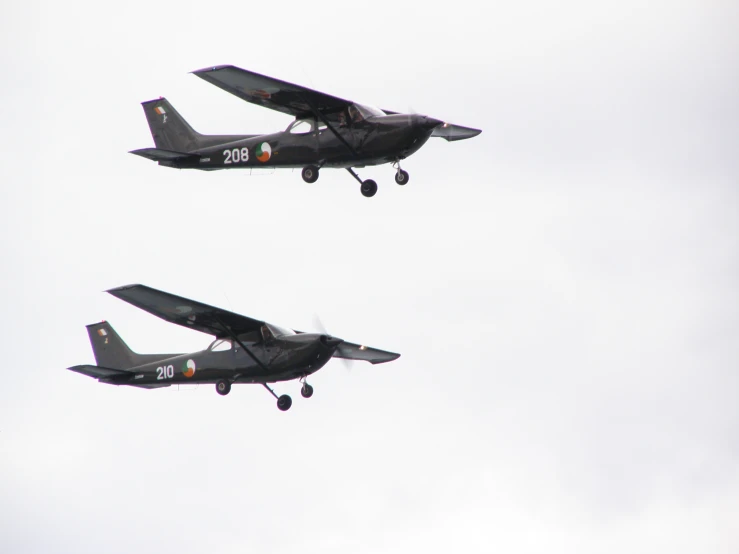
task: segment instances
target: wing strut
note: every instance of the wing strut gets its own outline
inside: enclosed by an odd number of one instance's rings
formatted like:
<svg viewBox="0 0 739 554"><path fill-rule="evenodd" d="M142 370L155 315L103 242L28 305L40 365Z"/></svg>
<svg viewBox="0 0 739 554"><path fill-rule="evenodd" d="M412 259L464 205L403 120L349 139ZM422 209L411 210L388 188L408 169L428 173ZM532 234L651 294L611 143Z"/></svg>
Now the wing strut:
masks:
<svg viewBox="0 0 739 554"><path fill-rule="evenodd" d="M359 157L357 152L354 149L340 134L333 126L325 117L315 106L309 99L301 95L301 97L310 108L314 116L322 121L333 134L339 139L355 158Z"/></svg>
<svg viewBox="0 0 739 554"><path fill-rule="evenodd" d="M215 317L216 321L220 324L223 329L237 344L243 348L243 349L249 356L265 373L269 373L269 369L252 353L250 349L246 347L240 339L232 332L230 328L225 325L220 318L216 315Z"/></svg>

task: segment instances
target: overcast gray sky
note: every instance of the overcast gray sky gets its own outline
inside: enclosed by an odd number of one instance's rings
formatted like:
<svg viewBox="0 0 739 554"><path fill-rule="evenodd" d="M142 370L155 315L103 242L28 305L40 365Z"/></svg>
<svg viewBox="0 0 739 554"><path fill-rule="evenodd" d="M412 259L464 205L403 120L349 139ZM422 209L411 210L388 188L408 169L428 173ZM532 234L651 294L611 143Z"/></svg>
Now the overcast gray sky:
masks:
<svg viewBox="0 0 739 554"><path fill-rule="evenodd" d="M453 552L739 552L739 386L738 249L739 10L735 2L527 1L513 3L287 2L267 4L244 2L11 2L0 19L0 147L6 156L0 166L1 344L6 358L0 390L0 551L9 553L164 552ZM233 64L350 99L399 111L409 109L484 131L477 139L456 143L434 140L405 162L411 182L399 188L388 165L359 171L381 186L375 198L365 200L346 171L327 171L311 186L290 169L268 174L172 171L126 152L153 145L139 102L165 95L196 129L205 133L270 132L288 126L289 117L250 105L186 73L216 64ZM398 362L377 366L332 362L313 377L314 398L301 399L296 382L276 385L296 400L286 414L261 387L239 386L222 398L212 388L148 390L109 387L64 368L94 361L83 325L106 318L137 351L192 351L206 346L210 337L165 323L100 291L135 281L293 328L310 329L316 312L333 335L403 353Z"/></svg>

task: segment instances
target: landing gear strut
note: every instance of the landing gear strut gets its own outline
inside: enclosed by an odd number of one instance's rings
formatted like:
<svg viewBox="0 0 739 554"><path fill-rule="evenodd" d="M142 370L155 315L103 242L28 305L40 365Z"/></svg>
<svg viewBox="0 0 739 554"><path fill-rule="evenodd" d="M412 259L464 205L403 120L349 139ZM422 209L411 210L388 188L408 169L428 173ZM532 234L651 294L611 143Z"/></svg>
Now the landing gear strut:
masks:
<svg viewBox="0 0 739 554"><path fill-rule="evenodd" d="M316 182L319 176L319 168L313 165L309 165L302 169L302 177L304 181L308 183L312 183Z"/></svg>
<svg viewBox="0 0 739 554"><path fill-rule="evenodd" d="M302 381L301 394L305 399L310 398L313 394L313 387L306 382L305 377L300 380Z"/></svg>
<svg viewBox="0 0 739 554"><path fill-rule="evenodd" d="M409 180L409 175L407 171L402 170L398 161L393 164L393 167L396 167L397 169L395 177L395 180L398 185L405 185Z"/></svg>
<svg viewBox="0 0 739 554"><path fill-rule="evenodd" d="M277 406L279 410L284 411L289 410L292 404L292 400L290 396L286 394L278 397L274 391L264 382L263 385L277 400Z"/></svg>
<svg viewBox="0 0 739 554"><path fill-rule="evenodd" d="M346 168L349 173L360 183L360 190L363 196L367 197L371 197L375 195L378 188L377 183L373 180L369 179L362 181L360 178L352 168Z"/></svg>
<svg viewBox="0 0 739 554"><path fill-rule="evenodd" d="M228 380L223 379L216 381L216 390L220 395L225 396L230 392L231 388L231 384Z"/></svg>

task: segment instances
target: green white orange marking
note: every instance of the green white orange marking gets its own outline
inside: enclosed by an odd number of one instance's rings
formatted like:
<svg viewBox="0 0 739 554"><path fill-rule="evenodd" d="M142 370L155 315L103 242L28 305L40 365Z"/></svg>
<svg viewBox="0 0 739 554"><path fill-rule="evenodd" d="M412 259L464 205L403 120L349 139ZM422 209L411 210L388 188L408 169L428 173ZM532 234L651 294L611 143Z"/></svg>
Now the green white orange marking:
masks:
<svg viewBox="0 0 739 554"><path fill-rule="evenodd" d="M193 359L189 359L184 365L182 370L184 377L190 378L194 376L196 369L196 365Z"/></svg>
<svg viewBox="0 0 739 554"><path fill-rule="evenodd" d="M164 108L160 106L156 106L158 107L155 107L155 112L160 115L164 115L166 112Z"/></svg>
<svg viewBox="0 0 739 554"><path fill-rule="evenodd" d="M256 146L256 155L257 159L261 162L266 162L270 159L272 152L271 147L268 142L264 142Z"/></svg>

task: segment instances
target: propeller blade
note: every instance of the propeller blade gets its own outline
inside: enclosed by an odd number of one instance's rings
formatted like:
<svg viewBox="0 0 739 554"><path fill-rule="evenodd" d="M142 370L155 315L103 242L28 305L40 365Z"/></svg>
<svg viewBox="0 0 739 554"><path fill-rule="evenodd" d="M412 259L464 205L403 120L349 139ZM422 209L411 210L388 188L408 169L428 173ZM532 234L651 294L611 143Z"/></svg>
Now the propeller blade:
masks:
<svg viewBox="0 0 739 554"><path fill-rule="evenodd" d="M313 321L314 327L324 335L332 336L327 330L325 326L320 318L315 312L313 316ZM351 370L351 361L344 358L340 358L346 370L349 371Z"/></svg>

